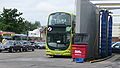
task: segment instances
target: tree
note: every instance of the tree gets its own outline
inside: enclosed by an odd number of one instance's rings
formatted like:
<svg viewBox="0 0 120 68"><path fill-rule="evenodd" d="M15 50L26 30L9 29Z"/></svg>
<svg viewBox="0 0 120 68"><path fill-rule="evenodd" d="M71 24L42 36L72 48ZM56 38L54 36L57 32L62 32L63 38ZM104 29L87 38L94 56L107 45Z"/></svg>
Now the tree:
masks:
<svg viewBox="0 0 120 68"><path fill-rule="evenodd" d="M4 31L8 31L18 33L27 33L27 31L30 31L36 29L36 28L41 26L39 21L35 21L35 23L33 24L30 22L21 17L21 15L24 13L18 12L18 10L14 8L15 9L9 9L3 8L3 11L1 15L0 16L0 30Z"/></svg>
<svg viewBox="0 0 120 68"><path fill-rule="evenodd" d="M34 26L39 27L41 27L40 21L35 21L35 22Z"/></svg>
<svg viewBox="0 0 120 68"><path fill-rule="evenodd" d="M23 18L19 16L23 14L17 11L19 10L15 9L9 9L3 8L3 12L0 16L0 29L3 31L9 31L13 32L20 33L19 28L20 28L19 25L23 23L24 18Z"/></svg>

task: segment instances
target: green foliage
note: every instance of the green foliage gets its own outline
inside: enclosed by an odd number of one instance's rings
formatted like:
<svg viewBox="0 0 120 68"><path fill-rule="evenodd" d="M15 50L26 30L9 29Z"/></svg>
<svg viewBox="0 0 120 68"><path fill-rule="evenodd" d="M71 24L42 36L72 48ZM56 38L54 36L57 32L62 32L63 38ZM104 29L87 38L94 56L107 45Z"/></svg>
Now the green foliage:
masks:
<svg viewBox="0 0 120 68"><path fill-rule="evenodd" d="M15 9L9 9L3 8L3 11L1 15L0 13L0 30L4 31L8 31L18 33L27 33L27 31L33 30L40 26L40 22L38 21L35 22L35 24L30 23L32 22L26 21L25 20L25 19L21 17L20 16L24 13L18 12L18 10L14 8Z"/></svg>
<svg viewBox="0 0 120 68"><path fill-rule="evenodd" d="M41 25L39 21L35 21L35 22L34 26L39 27L37 26L41 27Z"/></svg>

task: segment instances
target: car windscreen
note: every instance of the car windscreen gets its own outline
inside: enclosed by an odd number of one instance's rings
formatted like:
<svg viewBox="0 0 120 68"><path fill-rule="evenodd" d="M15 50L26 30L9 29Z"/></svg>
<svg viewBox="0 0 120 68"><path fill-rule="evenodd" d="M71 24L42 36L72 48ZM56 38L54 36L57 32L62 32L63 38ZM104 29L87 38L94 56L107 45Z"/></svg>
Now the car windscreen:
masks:
<svg viewBox="0 0 120 68"><path fill-rule="evenodd" d="M120 48L120 43L118 43L114 45L113 48Z"/></svg>

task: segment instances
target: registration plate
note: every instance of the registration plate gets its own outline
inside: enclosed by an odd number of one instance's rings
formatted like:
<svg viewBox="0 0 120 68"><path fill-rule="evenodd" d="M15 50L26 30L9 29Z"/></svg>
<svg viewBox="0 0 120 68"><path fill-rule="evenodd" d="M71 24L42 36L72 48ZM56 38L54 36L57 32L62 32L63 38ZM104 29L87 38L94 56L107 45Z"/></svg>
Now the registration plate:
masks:
<svg viewBox="0 0 120 68"><path fill-rule="evenodd" d="M55 51L59 51L59 49L55 49Z"/></svg>
<svg viewBox="0 0 120 68"><path fill-rule="evenodd" d="M57 55L62 55L60 54L54 54Z"/></svg>

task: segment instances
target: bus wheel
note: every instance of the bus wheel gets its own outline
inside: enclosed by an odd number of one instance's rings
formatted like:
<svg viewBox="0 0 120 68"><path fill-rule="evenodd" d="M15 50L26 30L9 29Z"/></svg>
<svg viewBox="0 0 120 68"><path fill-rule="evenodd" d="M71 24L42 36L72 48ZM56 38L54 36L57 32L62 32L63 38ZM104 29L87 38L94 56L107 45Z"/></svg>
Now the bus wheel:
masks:
<svg viewBox="0 0 120 68"><path fill-rule="evenodd" d="M53 58L56 58L58 56L54 55L53 54Z"/></svg>

